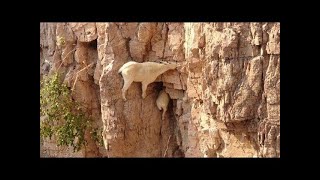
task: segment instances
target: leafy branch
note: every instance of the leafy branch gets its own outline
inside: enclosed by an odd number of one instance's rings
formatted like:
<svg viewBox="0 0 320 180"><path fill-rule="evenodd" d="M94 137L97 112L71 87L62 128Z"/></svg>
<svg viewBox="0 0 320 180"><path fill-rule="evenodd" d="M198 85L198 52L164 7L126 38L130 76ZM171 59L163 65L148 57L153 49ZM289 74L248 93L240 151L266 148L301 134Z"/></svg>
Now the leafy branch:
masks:
<svg viewBox="0 0 320 180"><path fill-rule="evenodd" d="M85 131L90 128L91 132L91 135L93 139L101 144L102 140L101 133L99 133L98 129L93 128L91 123L92 121L85 113L81 104L75 102L72 98L70 89L61 81L60 74L56 72L50 76L45 77L40 83L41 84L40 95L40 116L46 117L40 121L40 137L45 138L55 136L56 140L58 146L73 146L74 151L78 151L87 144L85 138Z"/></svg>

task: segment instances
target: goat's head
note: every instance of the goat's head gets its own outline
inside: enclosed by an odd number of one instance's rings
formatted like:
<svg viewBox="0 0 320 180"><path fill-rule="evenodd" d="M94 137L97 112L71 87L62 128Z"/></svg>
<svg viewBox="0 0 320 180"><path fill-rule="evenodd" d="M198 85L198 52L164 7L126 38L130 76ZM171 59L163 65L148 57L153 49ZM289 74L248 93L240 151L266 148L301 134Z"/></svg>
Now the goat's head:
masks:
<svg viewBox="0 0 320 180"><path fill-rule="evenodd" d="M177 64L175 63L171 63L166 65L170 67L170 69L176 69L177 68Z"/></svg>

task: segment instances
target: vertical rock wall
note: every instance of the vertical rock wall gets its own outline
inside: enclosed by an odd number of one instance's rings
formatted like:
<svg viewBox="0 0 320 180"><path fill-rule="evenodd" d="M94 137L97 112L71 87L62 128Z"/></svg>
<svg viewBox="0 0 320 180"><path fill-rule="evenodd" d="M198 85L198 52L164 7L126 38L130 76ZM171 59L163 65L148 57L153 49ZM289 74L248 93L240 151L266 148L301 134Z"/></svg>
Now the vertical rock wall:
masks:
<svg viewBox="0 0 320 180"><path fill-rule="evenodd" d="M92 141L84 151L83 156L88 157L104 156L115 157L280 157L280 23L40 23L40 74L44 74L58 70L65 74L65 83L74 88L74 96L76 100L83 102L87 105L87 111L95 120L96 125L103 127L104 148L96 146ZM122 101L121 90L123 83L122 77L118 73L119 68L130 60L138 62L155 61L166 61L180 65L177 69L168 71L158 77L156 81L148 85L146 98L142 99L141 83L132 83L127 92L127 101ZM161 121L161 114L156 105L156 100L160 89L165 89L171 98L165 119ZM57 46L57 37L65 37L66 43L62 46ZM78 73L81 69L91 64L90 68ZM77 83L73 84L77 74L79 74ZM63 59L63 65L59 67ZM44 59L51 63L46 63Z"/></svg>

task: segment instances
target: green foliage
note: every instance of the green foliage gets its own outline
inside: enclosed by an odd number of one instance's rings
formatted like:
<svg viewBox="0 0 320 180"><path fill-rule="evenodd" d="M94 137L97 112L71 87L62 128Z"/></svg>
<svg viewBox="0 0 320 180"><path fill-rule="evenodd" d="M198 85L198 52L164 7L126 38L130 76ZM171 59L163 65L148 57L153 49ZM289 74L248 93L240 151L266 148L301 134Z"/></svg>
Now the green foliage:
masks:
<svg viewBox="0 0 320 180"><path fill-rule="evenodd" d="M103 145L102 130L99 128L95 128L91 131L91 135L94 141L95 141L99 144L97 145L103 146Z"/></svg>
<svg viewBox="0 0 320 180"><path fill-rule="evenodd" d="M55 136L56 140L58 146L72 146L75 151L79 151L86 143L84 136L85 136L85 131L89 128L94 130L92 134L92 138L98 142L100 137L102 140L101 133L99 135L96 130L92 127L90 118L87 117L83 111L80 104L73 101L70 90L66 85L62 83L60 75L56 73L48 77L46 77L41 81L40 98L40 115L46 117L40 121L40 137L43 138Z"/></svg>

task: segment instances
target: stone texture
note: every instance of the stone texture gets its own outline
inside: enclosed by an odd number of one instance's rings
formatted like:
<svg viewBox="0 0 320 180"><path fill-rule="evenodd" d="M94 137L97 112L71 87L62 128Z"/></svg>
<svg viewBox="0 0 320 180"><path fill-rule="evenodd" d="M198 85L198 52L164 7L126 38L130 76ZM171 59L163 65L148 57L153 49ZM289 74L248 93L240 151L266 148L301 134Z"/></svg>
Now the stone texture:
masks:
<svg viewBox="0 0 320 180"><path fill-rule="evenodd" d="M75 86L76 98L88 104L88 112L96 117L97 126L103 127L104 151L94 145L85 151L86 156L131 157L272 157L280 157L280 23L272 23L260 22L244 23L240 22L227 23L56 23L42 23L40 27L40 60L42 69L47 69L44 59L52 63L50 71L56 71L60 63L65 59L60 70L66 74L65 81L69 86L73 85L76 73L92 62L93 66L79 74L78 81ZM151 61L163 61L180 64L177 69L168 71L158 77L156 81L148 86L146 99L141 99L141 83L132 83L127 92L128 101L124 102L121 97L121 90L123 83L122 77L117 73L120 67L129 60L140 62ZM161 113L157 108L155 102L160 89L165 89L169 94L171 98L165 119L161 121ZM56 34L65 37L67 43L61 48L55 46ZM76 51L68 58L66 53L75 47ZM96 48L91 48L96 40ZM46 72L41 70L40 75Z"/></svg>
<svg viewBox="0 0 320 180"><path fill-rule="evenodd" d="M194 139L194 143L193 148L198 149L202 152L197 156L214 157L280 157L280 106L279 102L280 98L280 74L279 59L277 54L279 49L279 23L212 23L189 23L185 23L185 34L187 34L185 41L186 60L189 65L187 93L189 99L194 99L197 104L191 106L191 115L196 119L200 129L197 129L198 139ZM219 140L214 140L207 129L219 129L219 134L215 138L222 138ZM226 126L219 127L218 124L225 124ZM221 144L217 149L216 146L220 141ZM202 126L206 130L200 130ZM206 42L201 42L204 38ZM199 106L203 108L199 111Z"/></svg>
<svg viewBox="0 0 320 180"><path fill-rule="evenodd" d="M50 50L50 46L43 46L41 51L44 57L49 57L54 65L50 71L55 71L59 70L65 77L64 81L70 88L74 88L72 95L75 100L83 104L87 113L93 120L93 127L102 127L99 88L94 82L93 78L94 72L94 68L98 59L98 55L97 48L94 42L96 40L91 36L83 37L83 40L76 40L73 34L77 34L73 30L88 32L94 32L95 27L95 23L88 25L81 23L41 23L40 30L41 30L40 37L40 44L45 44L47 42L55 42L56 40L57 36L65 38L65 45L59 47L54 45L51 45L55 48L55 52L53 55ZM53 140L45 140L41 146L42 154L48 157L97 157L106 156L106 151L103 147L99 147L92 139L88 130L85 135L85 139L88 143L87 147L79 152L73 153L72 148L68 147L58 147L54 145ZM53 27L56 33L50 35L47 34L48 29L52 30ZM81 70L92 63L93 65L83 71L79 72ZM55 41L52 41L51 38L55 40Z"/></svg>
<svg viewBox="0 0 320 180"><path fill-rule="evenodd" d="M94 40L98 38L97 37L96 23L68 23L68 25L73 32L77 38L78 41L83 42L89 42Z"/></svg>

